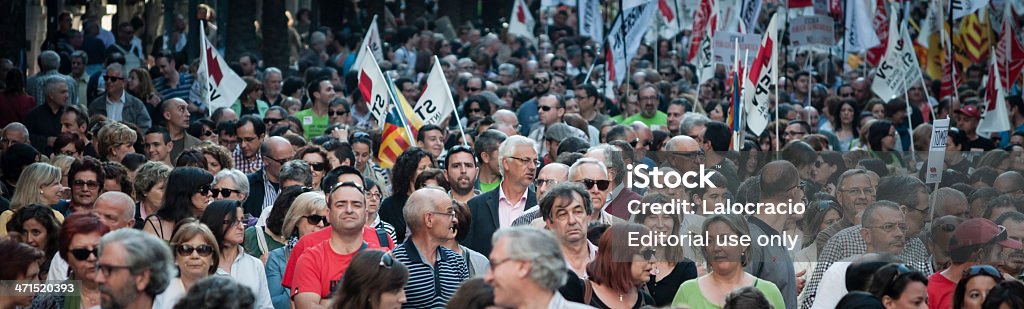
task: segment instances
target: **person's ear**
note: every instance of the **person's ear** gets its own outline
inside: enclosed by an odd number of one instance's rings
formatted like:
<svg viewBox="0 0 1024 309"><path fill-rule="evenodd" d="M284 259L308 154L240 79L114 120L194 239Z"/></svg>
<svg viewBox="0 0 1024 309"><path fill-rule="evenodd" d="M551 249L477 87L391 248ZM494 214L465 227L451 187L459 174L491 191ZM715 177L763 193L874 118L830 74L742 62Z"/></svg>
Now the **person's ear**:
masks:
<svg viewBox="0 0 1024 309"><path fill-rule="evenodd" d="M148 285L150 281L152 274L152 270L146 270L142 272L142 273L135 277L135 287L136 291L144 291Z"/></svg>

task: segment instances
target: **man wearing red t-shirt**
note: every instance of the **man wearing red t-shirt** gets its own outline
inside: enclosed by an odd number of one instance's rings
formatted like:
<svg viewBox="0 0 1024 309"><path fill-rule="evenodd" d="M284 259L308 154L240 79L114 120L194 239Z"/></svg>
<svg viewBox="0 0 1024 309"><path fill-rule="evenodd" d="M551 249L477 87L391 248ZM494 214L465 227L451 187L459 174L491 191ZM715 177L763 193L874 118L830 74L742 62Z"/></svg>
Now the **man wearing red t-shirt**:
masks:
<svg viewBox="0 0 1024 309"><path fill-rule="evenodd" d="M951 238L949 247L952 264L949 268L929 276L928 289L929 309L947 309L952 307L952 295L957 284L963 276L965 270L972 266L982 264L997 265L1000 252L1005 248L1019 250L1023 247L1020 241L1009 238L1005 227L999 226L987 219L981 218L976 218L965 221L957 226Z"/></svg>

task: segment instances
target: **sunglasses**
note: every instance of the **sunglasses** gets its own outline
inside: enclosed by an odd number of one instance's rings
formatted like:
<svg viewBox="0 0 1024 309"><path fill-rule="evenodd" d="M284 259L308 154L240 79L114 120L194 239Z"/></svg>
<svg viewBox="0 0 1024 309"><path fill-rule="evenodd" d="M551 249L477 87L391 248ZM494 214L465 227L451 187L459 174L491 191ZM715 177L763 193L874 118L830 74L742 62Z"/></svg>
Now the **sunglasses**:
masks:
<svg viewBox="0 0 1024 309"><path fill-rule="evenodd" d="M635 139L629 143L631 146L635 148L639 146L637 145L644 146L650 146L654 143L653 142L649 140L643 141L643 143L641 145L639 139Z"/></svg>
<svg viewBox="0 0 1024 309"><path fill-rule="evenodd" d="M478 91L482 90L482 88L468 87L466 87L465 90L469 92Z"/></svg>
<svg viewBox="0 0 1024 309"><path fill-rule="evenodd" d="M114 82L124 80L124 78L120 77L108 76L104 76L104 80L110 82Z"/></svg>
<svg viewBox="0 0 1024 309"><path fill-rule="evenodd" d="M267 124L276 124L284 120L281 118L264 118L263 121Z"/></svg>
<svg viewBox="0 0 1024 309"><path fill-rule="evenodd" d="M394 260L393 256L388 252L385 252L381 257L379 264L380 267L385 267L383 268L390 269L394 264Z"/></svg>
<svg viewBox="0 0 1024 309"><path fill-rule="evenodd" d="M222 188L218 189L214 188L215 189L210 189L213 198L217 198L222 195L224 198L228 198L233 194L239 194L242 192L239 190L235 190L226 188Z"/></svg>
<svg viewBox="0 0 1024 309"><path fill-rule="evenodd" d="M309 224L313 225L317 225L318 223L322 222L324 226L330 226L330 222L329 224L328 219L326 216L314 215L308 215L302 217L305 218Z"/></svg>
<svg viewBox="0 0 1024 309"><path fill-rule="evenodd" d="M892 278L891 278L883 291L888 291L891 289L895 282L899 281L900 277L912 272L912 270L905 264L902 263L898 264L896 273L894 273Z"/></svg>
<svg viewBox="0 0 1024 309"><path fill-rule="evenodd" d="M206 185L201 187L197 190L197 194L198 193L205 196L206 195L210 194L211 190L212 190L210 186L208 185Z"/></svg>
<svg viewBox="0 0 1024 309"><path fill-rule="evenodd" d="M647 248L641 251L640 250L640 255L645 259L643 260L651 261L655 259L656 254L656 250L652 248Z"/></svg>
<svg viewBox="0 0 1024 309"><path fill-rule="evenodd" d="M73 187L84 188L88 189L89 188L98 188L99 186L99 182L93 181L74 180L72 184Z"/></svg>
<svg viewBox="0 0 1024 309"><path fill-rule="evenodd" d="M341 182L335 185L331 188L330 193L333 194L333 192L342 187L351 187L357 189L359 192L364 193L365 191L363 187L359 184L354 182L348 181L344 182Z"/></svg>
<svg viewBox="0 0 1024 309"><path fill-rule="evenodd" d="M578 181L578 182L583 184L585 188L590 189L594 187L594 185L596 185L598 190L602 190L603 191L608 189L610 185L610 181L608 180L598 180L588 179L584 179L580 181Z"/></svg>
<svg viewBox="0 0 1024 309"><path fill-rule="evenodd" d="M314 163L310 164L312 170L320 172L324 171L328 169L328 164L324 162L319 162L321 163Z"/></svg>
<svg viewBox="0 0 1024 309"><path fill-rule="evenodd" d="M370 138L369 134L365 132L361 132L361 131L353 134L353 138Z"/></svg>
<svg viewBox="0 0 1024 309"><path fill-rule="evenodd" d="M990 265L974 265L965 270L966 276L975 276L980 274L987 275L997 278L1002 278L1001 273L994 267Z"/></svg>
<svg viewBox="0 0 1024 309"><path fill-rule="evenodd" d="M188 245L179 245L174 248L176 253L180 256L190 256L193 252L197 252L201 257L206 257L211 256L214 251L214 247L207 245L200 245L196 246Z"/></svg>
<svg viewBox="0 0 1024 309"><path fill-rule="evenodd" d="M329 109L328 113L327 113L329 117L338 116L343 116L348 114L350 112L346 111L330 111Z"/></svg>
<svg viewBox="0 0 1024 309"><path fill-rule="evenodd" d="M482 109L476 108L472 109L469 109L469 112L472 113L477 113L482 112Z"/></svg>
<svg viewBox="0 0 1024 309"><path fill-rule="evenodd" d="M213 136L215 134L212 130L208 130L203 133L204 136Z"/></svg>
<svg viewBox="0 0 1024 309"><path fill-rule="evenodd" d="M536 83L539 83L544 84L549 82L549 80L547 79L541 79L535 78L532 80Z"/></svg>
<svg viewBox="0 0 1024 309"><path fill-rule="evenodd" d="M90 255L98 257L98 251L94 248L92 249L81 248L69 250L73 257L80 261L84 261L88 259Z"/></svg>

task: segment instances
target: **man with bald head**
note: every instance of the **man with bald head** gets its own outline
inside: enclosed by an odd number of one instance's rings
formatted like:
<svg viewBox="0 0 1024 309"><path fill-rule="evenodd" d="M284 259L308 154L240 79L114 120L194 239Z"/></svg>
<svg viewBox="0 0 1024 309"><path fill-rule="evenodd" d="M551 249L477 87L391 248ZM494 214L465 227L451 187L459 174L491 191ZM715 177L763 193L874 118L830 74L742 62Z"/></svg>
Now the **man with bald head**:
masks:
<svg viewBox="0 0 1024 309"><path fill-rule="evenodd" d="M1024 195L1024 177L1018 171L1007 171L998 176L993 183L993 187L1000 191L1003 194L1009 194L1015 197L1019 197Z"/></svg>
<svg viewBox="0 0 1024 309"><path fill-rule="evenodd" d="M970 211L968 205L968 201L965 195L961 192L955 189L948 187L936 189L930 196L930 204L934 205L935 211L934 217L950 216L954 216L967 219L970 218Z"/></svg>
<svg viewBox="0 0 1024 309"><path fill-rule="evenodd" d="M250 194L244 204L244 208L245 212L254 216L261 216L265 209L269 209L272 205L281 189L280 182L278 177L280 173L282 165L291 159L295 155L295 151L290 142L282 137L276 136L266 139L260 148L260 152L262 156L263 168L251 174L247 175L250 186Z"/></svg>
<svg viewBox="0 0 1024 309"><path fill-rule="evenodd" d="M490 116L494 119L495 123L493 128L504 133L508 136L513 136L519 134L520 123L516 117L516 114L508 110L503 109L499 109Z"/></svg>
<svg viewBox="0 0 1024 309"><path fill-rule="evenodd" d="M794 264L787 247L781 244L766 246L752 246L751 255L745 267L746 271L759 278L773 282L780 290L788 308L796 308L797 292ZM787 161L771 161L762 168L759 181L760 189L760 202L775 205L791 205L791 203L804 203L803 186L796 168L793 164ZM791 225L803 216L786 207L776 207L779 213L758 212L747 218L751 239L757 239L761 237L780 237L787 224Z"/></svg>
<svg viewBox="0 0 1024 309"><path fill-rule="evenodd" d="M99 215L100 221L112 231L127 228L133 228L135 221L136 205L133 199L128 195L119 191L109 191L100 195L95 201L94 207L92 211ZM62 281L68 279L68 263L57 252L51 261L47 280Z"/></svg>
<svg viewBox="0 0 1024 309"><path fill-rule="evenodd" d="M436 307L443 307L454 294L460 284L469 278L469 270L465 260L460 254L441 245L452 237L454 226L458 223L452 201L446 192L434 187L424 187L412 193L403 209L403 214L412 235L393 251L395 259L408 267L409 273L409 281L406 288L407 306L419 308Z"/></svg>
<svg viewBox="0 0 1024 309"><path fill-rule="evenodd" d="M672 167L682 172L698 170L700 165L704 160L705 154L697 140L689 136L683 135L678 135L671 138L666 144L665 150L669 152L669 162Z"/></svg>
<svg viewBox="0 0 1024 309"><path fill-rule="evenodd" d="M170 152L170 159L175 162L180 153L199 144L200 140L188 134L187 131L190 119L189 104L180 98L172 98L161 103L160 108L164 121L165 127L170 134L173 145Z"/></svg>
<svg viewBox="0 0 1024 309"><path fill-rule="evenodd" d="M565 182L568 178L569 166L561 163L549 163L542 168L535 180L535 184L538 200L543 198L547 191L554 186L560 183ZM542 228L542 221L535 221L542 216L537 207L533 207L522 215L513 221L512 226L517 226L535 223Z"/></svg>

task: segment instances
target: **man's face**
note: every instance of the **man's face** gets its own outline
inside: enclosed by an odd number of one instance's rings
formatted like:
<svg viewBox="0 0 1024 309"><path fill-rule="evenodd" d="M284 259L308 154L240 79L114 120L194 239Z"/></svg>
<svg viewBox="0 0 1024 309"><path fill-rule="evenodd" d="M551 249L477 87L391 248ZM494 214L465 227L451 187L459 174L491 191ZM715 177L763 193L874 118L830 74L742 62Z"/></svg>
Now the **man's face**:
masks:
<svg viewBox="0 0 1024 309"><path fill-rule="evenodd" d="M657 91L651 87L647 87L640 91L639 97L640 111L642 115L646 118L653 118L657 111L658 101Z"/></svg>
<svg viewBox="0 0 1024 309"><path fill-rule="evenodd" d="M930 213L931 213L928 193L924 190L919 190L916 194L917 198L916 201L916 205L901 205L907 207L906 212L906 222L908 225L908 235L913 236L921 232L926 224L931 221Z"/></svg>
<svg viewBox="0 0 1024 309"><path fill-rule="evenodd" d="M956 124L960 129L969 134L975 133L980 119L978 118L965 116L961 116L960 121Z"/></svg>
<svg viewBox="0 0 1024 309"><path fill-rule="evenodd" d="M84 72L85 68L85 64L82 58L80 57L75 57L71 59L71 65L72 75L75 76L81 76Z"/></svg>
<svg viewBox="0 0 1024 309"><path fill-rule="evenodd" d="M173 126L183 130L188 128L190 114L187 109L187 103L179 99L170 99L168 106L165 110L164 116L169 126Z"/></svg>
<svg viewBox="0 0 1024 309"><path fill-rule="evenodd" d="M28 142L27 138L23 132L19 130L4 130L3 135L3 139L0 143L0 145L5 150L14 144L27 144Z"/></svg>
<svg viewBox="0 0 1024 309"><path fill-rule="evenodd" d="M1017 273L1024 268L1024 250L1015 250L1004 247L1004 251L1008 251L1007 254L1008 258L1003 260L1004 268L1011 269L1017 270ZM1024 221L1016 221L1009 219L1004 221L1002 225L1006 228L1008 238L1020 241L1024 241Z"/></svg>
<svg viewBox="0 0 1024 309"><path fill-rule="evenodd" d="M107 92L119 94L125 89L126 80L121 70L107 70L104 78L106 90Z"/></svg>
<svg viewBox="0 0 1024 309"><path fill-rule="evenodd" d="M94 210L100 217L102 223L108 227L111 231L123 228L129 227L134 223L133 218L125 217L125 214L127 207L135 207L131 203L120 205L118 201L111 199L105 198L97 201Z"/></svg>
<svg viewBox="0 0 1024 309"><path fill-rule="evenodd" d="M336 233L350 232L354 230L361 230L362 226L365 222L366 214L365 198L362 192L352 187L343 186L335 190L331 195L331 205L329 205L329 219L331 224L332 230Z"/></svg>
<svg viewBox="0 0 1024 309"><path fill-rule="evenodd" d="M479 95L482 90L483 90L483 86L479 78L470 78L466 84L465 89L467 96L472 96Z"/></svg>
<svg viewBox="0 0 1024 309"><path fill-rule="evenodd" d="M549 74L545 72L537 73L532 80L534 89L535 95L539 96L545 94L549 91L551 79Z"/></svg>
<svg viewBox="0 0 1024 309"><path fill-rule="evenodd" d="M443 150L444 146L444 136L440 130L430 130L423 133L423 140L418 141L422 146L425 149L432 153L436 157L440 155Z"/></svg>
<svg viewBox="0 0 1024 309"><path fill-rule="evenodd" d="M277 73L268 73L264 75L263 86L264 84L264 94L269 98L273 98L280 94L283 84L283 80L281 74Z"/></svg>
<svg viewBox="0 0 1024 309"><path fill-rule="evenodd" d="M669 130L674 131L678 130L681 121L685 112L685 106L678 104L670 104L667 109L667 125Z"/></svg>
<svg viewBox="0 0 1024 309"><path fill-rule="evenodd" d="M222 131L218 133L218 143L230 151L233 151L238 144L239 138L235 135L228 131Z"/></svg>
<svg viewBox="0 0 1024 309"><path fill-rule="evenodd" d="M538 199L544 196L550 188L557 184L567 180L567 169L550 165L542 169L538 174L536 181L537 195Z"/></svg>
<svg viewBox="0 0 1024 309"><path fill-rule="evenodd" d="M862 227L868 230L868 237L865 237L865 241L869 241L868 245L872 246L876 253L881 252L899 255L905 247L907 227L906 218L902 212L888 207L877 208L873 213L873 225Z"/></svg>
<svg viewBox="0 0 1024 309"><path fill-rule="evenodd" d="M572 181L580 183L584 185L590 195L591 200L595 213L603 208L607 194L611 189L610 183L602 189L598 182L609 182L609 178L607 174L599 165L593 164L584 164L577 167L577 171L575 175L572 175Z"/></svg>
<svg viewBox="0 0 1024 309"><path fill-rule="evenodd" d="M77 123L77 118L74 112L64 112L61 117L61 133L64 134L65 133L74 134L80 137L84 136L84 127Z"/></svg>
<svg viewBox="0 0 1024 309"><path fill-rule="evenodd" d="M505 178L512 183L515 183L525 187L530 185L534 180L537 167L536 161L537 153L533 146L526 145L520 145L514 149L512 156L502 158L503 162L503 174Z"/></svg>
<svg viewBox="0 0 1024 309"><path fill-rule="evenodd" d="M478 170L472 154L465 152L459 152L448 156L446 164L447 171L447 175L449 182L453 186L453 190L460 193L468 193L473 190Z"/></svg>
<svg viewBox="0 0 1024 309"><path fill-rule="evenodd" d="M565 112L565 109L560 107L557 99L552 96L543 96L538 101L539 115L540 121L543 125L548 126L560 121Z"/></svg>
<svg viewBox="0 0 1024 309"><path fill-rule="evenodd" d="M553 232L562 244L567 245L578 243L587 239L587 228L589 225L590 219L585 209L583 197L574 193L571 200L564 198L558 198L552 207L549 219L545 221L547 229Z"/></svg>
<svg viewBox="0 0 1024 309"><path fill-rule="evenodd" d="M810 77L806 75L801 75L803 76L798 77L796 81L796 88L797 92L804 94L808 93L810 81Z"/></svg>
<svg viewBox="0 0 1024 309"><path fill-rule="evenodd" d="M155 60L160 72L164 77L168 78L174 73L176 69L173 61L166 57L159 57Z"/></svg>
<svg viewBox="0 0 1024 309"><path fill-rule="evenodd" d="M494 291L494 303L499 306L506 307L513 307L522 301L518 301L522 296L519 291L519 287L528 275L529 270L528 261L514 260L510 260L506 248L510 240L506 237L501 237L494 244L493 249L488 257L491 262L491 269L486 274L484 278L485 282L493 287Z"/></svg>
<svg viewBox="0 0 1024 309"><path fill-rule="evenodd" d="M128 259L128 254L121 243L112 243L104 247L103 255L98 258L97 265L101 270L97 272L95 280L99 288L101 299L101 304L103 308L125 308L135 300L141 292L136 279L137 275L133 275L129 269L116 267L117 266L125 266ZM109 273L103 270L104 266L116 266L111 268Z"/></svg>
<svg viewBox="0 0 1024 309"><path fill-rule="evenodd" d="M403 95L406 99L410 101L415 101L419 99L420 93L418 88L415 83L410 82L406 82L401 85L401 90Z"/></svg>
<svg viewBox="0 0 1024 309"><path fill-rule="evenodd" d="M782 133L786 143L795 140L800 140L810 132L806 132L802 126L798 124L790 124L784 129L786 130Z"/></svg>
<svg viewBox="0 0 1024 309"><path fill-rule="evenodd" d="M330 81L326 80L320 82L320 90L313 95L317 100L317 101L325 104L330 102L335 96L335 91L333 86Z"/></svg>
<svg viewBox="0 0 1024 309"><path fill-rule="evenodd" d="M459 223L454 215L443 215L446 214L454 214L455 211L451 199L446 198L435 202L434 209L427 216L429 222L427 227L432 238L448 240L454 237L455 233L454 226Z"/></svg>
<svg viewBox="0 0 1024 309"><path fill-rule="evenodd" d="M515 80L515 76L513 72L511 72L503 70L499 71L499 82L503 85L508 85L514 82Z"/></svg>
<svg viewBox="0 0 1024 309"><path fill-rule="evenodd" d="M117 35L117 38L119 42L126 43L130 42L134 33L134 27L129 25L125 25L125 26L119 28Z"/></svg>
<svg viewBox="0 0 1024 309"><path fill-rule="evenodd" d="M69 92L68 87L66 83L58 83L53 86L52 92L49 88L46 94L48 101L59 107L65 106L69 97Z"/></svg>
<svg viewBox="0 0 1024 309"><path fill-rule="evenodd" d="M263 137L256 135L253 123L246 122L245 124L237 129L237 139L243 154L246 158L252 158L256 156L263 141Z"/></svg>
<svg viewBox="0 0 1024 309"><path fill-rule="evenodd" d="M172 143L165 143L163 134L159 133L152 133L144 135L144 150L148 160L153 161L169 162L168 158Z"/></svg>
<svg viewBox="0 0 1024 309"><path fill-rule="evenodd" d="M837 190L837 197L841 205L846 212L845 216L856 222L856 214L865 210L870 204L875 202L875 188L866 174L860 174L847 177Z"/></svg>
<svg viewBox="0 0 1024 309"><path fill-rule="evenodd" d="M99 195L101 190L101 185L103 180L98 179L98 175L92 171L85 170L72 175L69 184L71 185L72 197L72 201L74 204L86 206L91 206Z"/></svg>
<svg viewBox="0 0 1024 309"><path fill-rule="evenodd" d="M278 177L283 164L295 156L295 149L289 145L284 147L271 147L270 153L263 153L265 170L270 175L276 178Z"/></svg>
<svg viewBox="0 0 1024 309"><path fill-rule="evenodd" d="M243 72L243 75L250 76L254 75L256 68L256 64L252 61L253 59L247 56L239 58L239 64Z"/></svg>

